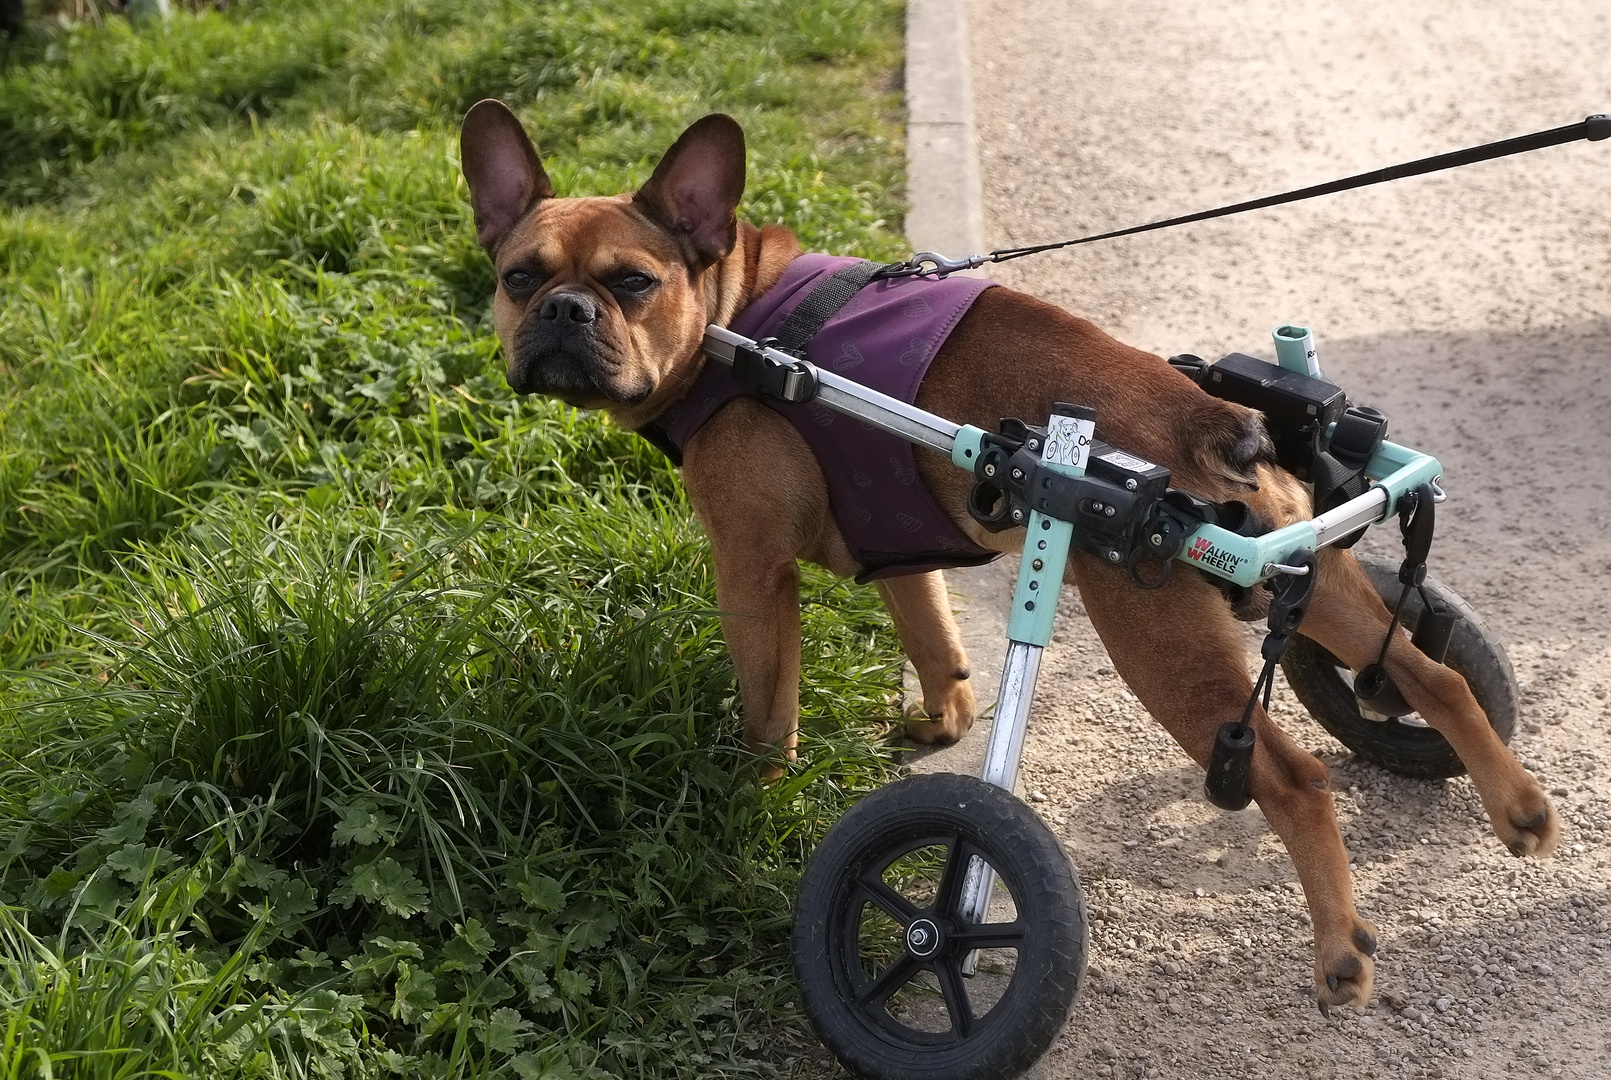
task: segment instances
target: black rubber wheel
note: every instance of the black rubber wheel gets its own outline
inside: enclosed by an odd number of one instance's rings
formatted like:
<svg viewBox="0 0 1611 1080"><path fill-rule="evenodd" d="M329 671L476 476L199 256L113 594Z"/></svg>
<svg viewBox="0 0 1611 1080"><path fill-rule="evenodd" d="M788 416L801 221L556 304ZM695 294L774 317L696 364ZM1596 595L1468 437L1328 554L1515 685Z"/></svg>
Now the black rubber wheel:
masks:
<svg viewBox="0 0 1611 1080"><path fill-rule="evenodd" d="M1011 794L975 778L933 773L907 778L866 796L831 829L805 869L795 909L793 955L803 1006L825 1046L855 1075L872 1080L995 1080L1021 1075L1047 1051L1067 1020L1085 975L1087 923L1081 887L1062 845L1037 814ZM997 880L984 923L966 924L957 914L969 866L976 857L995 870ZM977 971L965 975L966 958L977 949Z"/></svg>
<svg viewBox="0 0 1611 1080"><path fill-rule="evenodd" d="M1299 632L1288 645L1281 664L1290 687L1317 722L1351 750L1403 776L1424 778L1452 777L1467 770L1445 738L1414 714L1403 717L1381 717L1364 710L1353 691L1353 674L1335 656ZM1514 674L1505 650L1478 615L1452 589L1429 575L1424 585L1437 604L1454 608L1458 618L1444 663L1463 676L1499 738L1508 743L1515 730L1518 713L1518 694ZM1372 555L1355 556L1390 610L1400 595L1397 564ZM1406 606L1404 624L1412 633L1424 608L1419 596L1413 592Z"/></svg>

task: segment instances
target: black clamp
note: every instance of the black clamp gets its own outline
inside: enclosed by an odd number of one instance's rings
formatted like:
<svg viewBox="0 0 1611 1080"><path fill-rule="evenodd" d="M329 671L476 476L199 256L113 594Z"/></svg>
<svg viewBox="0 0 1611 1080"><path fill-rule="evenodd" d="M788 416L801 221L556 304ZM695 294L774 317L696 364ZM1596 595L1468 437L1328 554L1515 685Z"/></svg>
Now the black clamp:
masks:
<svg viewBox="0 0 1611 1080"><path fill-rule="evenodd" d="M1312 470L1314 508L1317 514L1325 513L1366 492L1371 484L1365 471L1388 434L1388 421L1384 414L1370 407L1350 405L1337 420L1326 448L1315 455ZM1340 549L1352 547L1369 529L1368 525L1359 528L1355 533L1333 545Z"/></svg>
<svg viewBox="0 0 1611 1080"><path fill-rule="evenodd" d="M732 375L742 385L760 396L787 403L802 403L812 401L818 394L820 383L816 367L802 358L785 364L768 356L766 350L776 345L775 339L767 338L753 345L735 345L732 367Z"/></svg>
<svg viewBox="0 0 1611 1080"><path fill-rule="evenodd" d="M967 504L970 516L988 531L997 532L1025 525L1030 512L1024 495L1039 465L1039 455L1047 436L1046 429L1031 427L1019 419L1010 417L1001 419L998 432L983 435L979 457L974 466L976 481L970 490Z"/></svg>

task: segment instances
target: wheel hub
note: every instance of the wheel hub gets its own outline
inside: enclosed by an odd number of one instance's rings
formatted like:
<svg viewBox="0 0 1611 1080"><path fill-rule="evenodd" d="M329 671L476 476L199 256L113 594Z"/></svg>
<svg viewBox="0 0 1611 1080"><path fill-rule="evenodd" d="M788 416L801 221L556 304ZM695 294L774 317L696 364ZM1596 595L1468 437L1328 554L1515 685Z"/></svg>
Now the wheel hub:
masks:
<svg viewBox="0 0 1611 1080"><path fill-rule="evenodd" d="M927 959L935 955L940 949L943 943L943 935L937 923L930 918L917 918L907 927L905 943L908 953L913 957L920 960Z"/></svg>

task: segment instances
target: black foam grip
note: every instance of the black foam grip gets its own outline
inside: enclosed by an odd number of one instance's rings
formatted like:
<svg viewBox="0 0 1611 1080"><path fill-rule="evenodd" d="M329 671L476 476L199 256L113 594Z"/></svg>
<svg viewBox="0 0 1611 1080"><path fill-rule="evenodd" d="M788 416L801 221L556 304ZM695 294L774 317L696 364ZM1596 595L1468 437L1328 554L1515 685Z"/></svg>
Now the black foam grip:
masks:
<svg viewBox="0 0 1611 1080"><path fill-rule="evenodd" d="M1454 629L1459 620L1458 612L1443 606L1422 612L1411 640L1416 648L1436 663L1443 663L1448 650Z"/></svg>
<svg viewBox="0 0 1611 1080"><path fill-rule="evenodd" d="M1250 768L1255 745L1255 733L1250 725L1245 727L1238 722L1229 722L1219 728L1204 784L1205 795L1210 802L1225 810L1238 811L1246 807L1251 800L1250 789Z"/></svg>
<svg viewBox="0 0 1611 1080"><path fill-rule="evenodd" d="M1379 664L1370 664L1357 675L1354 682L1354 691L1361 704L1379 714L1389 716L1404 716L1414 711L1404 699L1384 667Z"/></svg>

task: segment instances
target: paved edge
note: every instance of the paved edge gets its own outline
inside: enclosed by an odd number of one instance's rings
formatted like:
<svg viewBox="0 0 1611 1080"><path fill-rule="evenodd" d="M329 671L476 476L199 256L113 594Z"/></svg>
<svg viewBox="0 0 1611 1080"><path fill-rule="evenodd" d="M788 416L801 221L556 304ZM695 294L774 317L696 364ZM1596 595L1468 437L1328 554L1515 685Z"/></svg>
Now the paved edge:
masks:
<svg viewBox="0 0 1611 1080"><path fill-rule="evenodd" d="M964 0L908 0L906 15L907 184L909 205L905 223L906 238L916 247L960 257L983 249L982 189L975 138Z"/></svg>
<svg viewBox="0 0 1611 1080"><path fill-rule="evenodd" d="M904 232L915 250L931 250L954 257L984 251L984 220L981 176L974 124L965 0L908 0L906 29L907 171L908 208ZM946 571L946 576L973 676L972 683L982 712L987 710L994 698L1004 655L1005 615L1012 591L1017 559L1009 557L983 567ZM914 751L911 764L917 770L980 774L990 723L982 721L955 747ZM908 663L906 683L911 699L919 696L916 678Z"/></svg>

